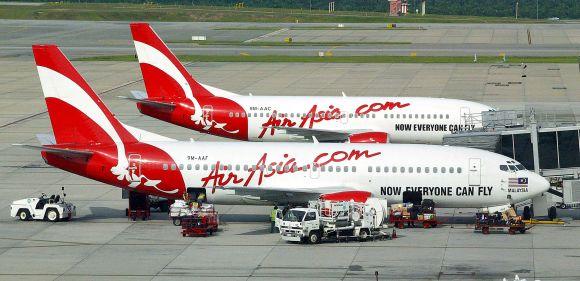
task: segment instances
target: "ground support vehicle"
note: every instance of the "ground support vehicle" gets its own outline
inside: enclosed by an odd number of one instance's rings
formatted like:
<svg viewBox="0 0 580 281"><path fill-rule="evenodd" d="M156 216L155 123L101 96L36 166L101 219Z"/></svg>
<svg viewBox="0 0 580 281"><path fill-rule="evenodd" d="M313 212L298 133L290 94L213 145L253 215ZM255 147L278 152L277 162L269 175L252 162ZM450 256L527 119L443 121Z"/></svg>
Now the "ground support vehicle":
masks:
<svg viewBox="0 0 580 281"><path fill-rule="evenodd" d="M289 210L285 215L280 225L280 234L283 240L288 241L316 244L324 240L345 241L356 239L363 241L374 239L379 239L390 238L390 234L387 230L386 220L387 210L386 200L382 200L375 198L370 198L364 203L349 201L335 201L327 200L309 201L309 208L294 208Z"/></svg>
<svg viewBox="0 0 580 281"><path fill-rule="evenodd" d="M150 204L148 195L136 192L130 191L129 194L129 208L126 209L126 215L130 220L135 221L139 218L143 220L146 220L150 218Z"/></svg>
<svg viewBox="0 0 580 281"><path fill-rule="evenodd" d="M219 217L213 206L208 204L210 206L203 206L192 212L184 216L180 217L181 232L183 237L190 236L206 236L211 235L218 230L219 221Z"/></svg>
<svg viewBox="0 0 580 281"><path fill-rule="evenodd" d="M475 231L481 231L484 235L490 234L491 231L499 231L503 232L507 230L510 235L514 235L518 232L523 234L532 227L526 227L525 223L522 219L521 216L517 216L514 209L512 207L506 211L502 212L493 212L483 211L476 213Z"/></svg>
<svg viewBox="0 0 580 281"><path fill-rule="evenodd" d="M202 214L217 213L215 209L213 204L201 204L197 202L187 202L183 200L175 200L175 202L170 206L169 211L169 216L175 226L180 226L182 222L182 218L189 216L193 216L195 215Z"/></svg>
<svg viewBox="0 0 580 281"><path fill-rule="evenodd" d="M418 225L424 228L433 228L437 227L438 223L433 201L424 199L421 205L415 205L411 203L399 204L395 204L391 206L389 217L389 223L393 224L393 227L401 229L405 228L405 225L414 227Z"/></svg>
<svg viewBox="0 0 580 281"><path fill-rule="evenodd" d="M29 198L13 201L10 207L10 211L11 217L16 217L22 221L33 220L44 220L54 222L62 220L69 220L76 215L76 208L72 203L64 201L65 193L62 197L59 195L52 195L48 197L43 193L39 198Z"/></svg>

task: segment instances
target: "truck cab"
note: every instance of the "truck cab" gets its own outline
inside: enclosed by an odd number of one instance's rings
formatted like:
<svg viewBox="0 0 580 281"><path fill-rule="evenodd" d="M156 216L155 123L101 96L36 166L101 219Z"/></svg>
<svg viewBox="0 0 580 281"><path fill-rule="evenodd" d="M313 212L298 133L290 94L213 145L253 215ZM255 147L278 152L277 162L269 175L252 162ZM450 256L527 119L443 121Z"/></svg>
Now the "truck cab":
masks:
<svg viewBox="0 0 580 281"><path fill-rule="evenodd" d="M320 219L317 210L312 208L294 208L287 212L280 224L280 233L284 241L303 242L307 239L312 243L316 243L320 240L321 230Z"/></svg>

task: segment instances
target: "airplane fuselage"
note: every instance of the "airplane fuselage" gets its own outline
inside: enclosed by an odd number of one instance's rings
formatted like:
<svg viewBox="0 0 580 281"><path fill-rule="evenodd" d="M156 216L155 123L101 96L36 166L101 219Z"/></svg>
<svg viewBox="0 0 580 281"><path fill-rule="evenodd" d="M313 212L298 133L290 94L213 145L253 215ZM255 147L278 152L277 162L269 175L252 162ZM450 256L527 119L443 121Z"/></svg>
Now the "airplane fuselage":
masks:
<svg viewBox="0 0 580 281"><path fill-rule="evenodd" d="M242 143L151 142L124 145L129 163L129 181L107 175L107 171L116 164L114 150L98 150L86 166L94 167L91 173L85 174L89 169L80 169L74 165L76 171L63 166L63 159L43 153L45 159L51 165L120 187L169 198L181 198L188 188L203 190L209 202L221 204L271 204L302 203L315 198L320 194L349 190L369 191L376 197L385 198L390 202L402 202L403 191L416 191L422 194L423 199L433 199L439 207L472 207L495 206L526 200L542 192L545 181L540 176L526 170L512 171L500 171L500 165L505 165L512 159L493 153L475 149L426 145L382 144L348 144L266 143L262 144ZM166 153L169 157L159 158L153 153L143 151L144 146L151 146ZM523 179L520 188L509 187L510 179Z"/></svg>

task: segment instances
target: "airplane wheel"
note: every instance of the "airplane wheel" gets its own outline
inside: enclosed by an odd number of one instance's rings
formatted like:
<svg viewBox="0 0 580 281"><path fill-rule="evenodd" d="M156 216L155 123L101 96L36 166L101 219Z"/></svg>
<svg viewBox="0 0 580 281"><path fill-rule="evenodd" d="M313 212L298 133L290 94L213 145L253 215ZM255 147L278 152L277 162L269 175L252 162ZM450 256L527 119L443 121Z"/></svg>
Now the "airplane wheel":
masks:
<svg viewBox="0 0 580 281"><path fill-rule="evenodd" d="M557 217L557 211L555 207L553 206L549 208L548 213L548 217L552 220L556 219Z"/></svg>
<svg viewBox="0 0 580 281"><path fill-rule="evenodd" d="M523 218L524 220L528 220L531 219L531 211L530 206L525 206L523 212Z"/></svg>
<svg viewBox="0 0 580 281"><path fill-rule="evenodd" d="M28 210L21 209L20 211L19 209L18 216L21 221L26 221L30 219L30 215L28 211Z"/></svg>

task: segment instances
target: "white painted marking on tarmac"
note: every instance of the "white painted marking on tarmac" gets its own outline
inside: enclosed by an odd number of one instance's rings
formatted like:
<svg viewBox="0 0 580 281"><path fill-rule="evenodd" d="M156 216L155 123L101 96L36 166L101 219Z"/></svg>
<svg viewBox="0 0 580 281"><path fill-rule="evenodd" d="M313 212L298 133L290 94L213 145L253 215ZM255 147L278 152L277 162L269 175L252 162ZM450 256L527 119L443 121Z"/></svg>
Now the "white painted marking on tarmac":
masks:
<svg viewBox="0 0 580 281"><path fill-rule="evenodd" d="M283 28L260 36L250 39L247 40L242 43L248 43L252 42L269 37L289 30L288 28Z"/></svg>

